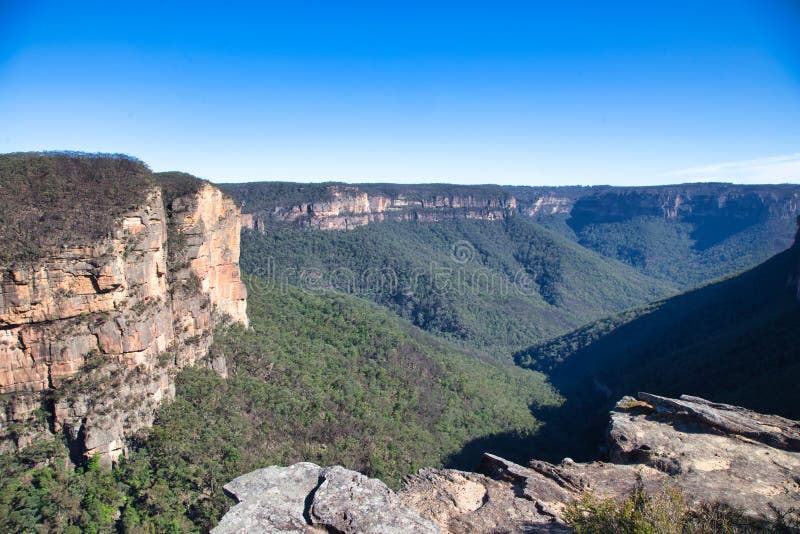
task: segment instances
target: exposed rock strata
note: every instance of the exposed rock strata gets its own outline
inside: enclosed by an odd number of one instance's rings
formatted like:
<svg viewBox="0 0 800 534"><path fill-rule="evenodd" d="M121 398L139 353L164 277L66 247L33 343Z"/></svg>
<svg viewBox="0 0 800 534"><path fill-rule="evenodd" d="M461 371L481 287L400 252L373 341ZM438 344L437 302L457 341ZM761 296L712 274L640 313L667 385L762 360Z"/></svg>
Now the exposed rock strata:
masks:
<svg viewBox="0 0 800 534"><path fill-rule="evenodd" d="M327 506L337 509L340 517L346 517L353 506L353 517L363 514L365 505L378 514L406 514L411 510L433 523L441 532L570 532L562 517L565 505L589 490L602 497L623 498L640 482L652 493L676 486L685 494L691 506L716 502L729 504L755 519L773 518L773 506L781 511L800 506L800 454L797 441L800 423L687 396L675 400L640 392L638 398L624 397L612 412L609 433L610 462L576 463L568 459L557 465L535 460L525 467L486 453L477 474L445 469L425 469L405 479L402 489L386 502L362 498L353 503L354 487L345 483L331 484L323 497ZM322 469L314 465L302 486L281 482L312 464L299 464L286 468L272 467L245 475L226 487L241 501L224 517L217 532L268 531L278 523L255 523L255 519L284 517L286 502L297 520L295 532L310 532L315 525L338 528L335 524L314 523L314 511L325 473L346 472L359 492L370 492L364 479L340 468ZM428 524L409 526L404 532L427 532ZM240 486L254 487L269 485L269 490L240 491ZM367 532L354 525L347 532ZM318 472L321 479L315 484L312 479Z"/></svg>
<svg viewBox="0 0 800 534"><path fill-rule="evenodd" d="M359 190L357 186L330 186L330 199L291 206L280 206L269 212L259 212L246 214L242 222L244 227L263 231L268 221L287 222L322 230L349 230L372 222L391 220L416 220L432 222L455 218L500 220L518 207L515 197L480 198L470 195L434 195L420 199L406 196L402 194L392 197L382 194L370 194Z"/></svg>
<svg viewBox="0 0 800 534"><path fill-rule="evenodd" d="M625 221L635 217L652 216L698 224L721 224L738 229L770 219L794 217L800 208L800 188L786 185L764 186L742 186L727 184L687 184L671 186L618 188L606 186L584 187L512 187L484 186L484 190L468 186L393 186L390 191L378 184L353 185L337 184L326 186L324 200L310 200L293 204L281 204L279 198L270 209L245 210L244 227L263 231L269 222L294 223L304 227L326 230L347 230L377 221L392 220L416 220L435 222L455 218L499 220L516 211L531 217L566 216L575 230L589 224ZM250 189L271 186L266 184L250 184Z"/></svg>
<svg viewBox="0 0 800 534"><path fill-rule="evenodd" d="M160 400L174 396L173 377L176 369L207 357L214 325L224 318L246 323L246 293L238 271L240 216L237 206L211 184L202 184L196 192L173 200L168 218L159 187L153 187L141 205L123 216L110 237L88 245L64 248L29 265L3 272L0 287L0 448L25 446L36 434L65 431L76 449L87 454L100 453L105 460L113 460L124 451L125 438L150 423ZM43 401L53 418L46 422L40 415Z"/></svg>

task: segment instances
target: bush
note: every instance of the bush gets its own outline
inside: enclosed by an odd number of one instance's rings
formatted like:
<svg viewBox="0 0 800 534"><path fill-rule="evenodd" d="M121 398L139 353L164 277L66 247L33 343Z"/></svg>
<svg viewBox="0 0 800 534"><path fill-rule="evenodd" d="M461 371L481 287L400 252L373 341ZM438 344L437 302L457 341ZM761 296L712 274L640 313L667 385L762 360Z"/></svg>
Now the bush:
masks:
<svg viewBox="0 0 800 534"><path fill-rule="evenodd" d="M608 498L602 499L590 492L584 493L581 498L568 504L564 513L564 520L579 534L730 534L768 532L797 532L800 526L796 510L782 512L776 509L774 516L758 521L745 517L740 511L722 503L704 504L697 509L690 509L682 492L676 488L666 487L656 493L649 493L639 481L629 495L620 502Z"/></svg>
<svg viewBox="0 0 800 534"><path fill-rule="evenodd" d="M144 204L147 189L155 184L151 174L145 164L129 157L118 155L97 155L77 153L17 153L0 155L0 216L0 266L26 263L65 245L81 245L91 243L112 233L119 215Z"/></svg>

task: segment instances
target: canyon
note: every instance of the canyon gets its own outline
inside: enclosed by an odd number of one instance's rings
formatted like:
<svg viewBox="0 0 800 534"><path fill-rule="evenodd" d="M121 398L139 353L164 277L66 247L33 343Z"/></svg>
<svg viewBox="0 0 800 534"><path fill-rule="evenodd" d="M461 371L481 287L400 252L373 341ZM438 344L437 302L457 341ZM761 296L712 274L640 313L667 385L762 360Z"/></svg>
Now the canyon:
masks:
<svg viewBox="0 0 800 534"><path fill-rule="evenodd" d="M716 502L762 524L799 506L800 440L793 375L800 244L741 274L659 301L682 282L609 251L612 245L639 246L646 259L674 265L690 250L701 282L750 264L792 239L800 189L796 186L677 185L652 188L560 188L368 184L238 184L217 186L181 172L154 173L140 161L122 156L62 153L1 155L0 258L0 450L8 475L0 487L0 510L11 511L18 499L34 499L32 506L0 517L8 531L90 524L167 530L237 531L436 532L570 532L569 508L587 496L625 500L637 487L656 496L676 487L691 511ZM404 276L430 263L454 269L453 273L527 273L532 292L506 293L476 284L451 293L413 277L374 299L389 310L334 288L276 285L265 268L273 263L301 272L390 266ZM679 366L669 352L671 335L694 345ZM613 409L604 446L596 448L614 398L641 389L659 392L622 398ZM83 510L100 497L105 504L88 519ZM760 377L752 378L753 354L759 354ZM53 490L36 493L55 474ZM603 346L611 346L613 359L603 361Z"/></svg>

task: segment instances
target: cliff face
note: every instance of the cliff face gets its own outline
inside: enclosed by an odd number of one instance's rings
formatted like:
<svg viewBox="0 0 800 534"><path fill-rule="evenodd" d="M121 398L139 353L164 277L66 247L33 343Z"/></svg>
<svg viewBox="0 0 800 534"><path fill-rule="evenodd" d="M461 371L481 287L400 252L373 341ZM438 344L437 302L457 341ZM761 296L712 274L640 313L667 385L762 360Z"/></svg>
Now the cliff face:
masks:
<svg viewBox="0 0 800 534"><path fill-rule="evenodd" d="M244 227L261 230L270 222L293 223L305 227L327 230L345 230L382 220L419 220L433 222L459 217L492 220L501 219L514 211L534 218L563 216L575 231L579 232L588 225L621 222L637 217L660 217L668 220L691 223L697 228L694 236L702 248L718 240L720 232L734 233L767 220L794 217L800 207L800 187L791 185L744 186L726 184L691 184L651 187L539 187L461 186L437 184L403 186L387 184L284 184L259 183L224 186L245 206Z"/></svg>
<svg viewBox="0 0 800 534"><path fill-rule="evenodd" d="M574 217L589 218L594 222L612 222L638 216L661 216L672 219L687 220L705 217L718 217L735 216L746 218L786 217L796 213L800 202L800 192L796 186L764 186L762 190L755 186L736 186L724 184L698 184L693 185L647 188L612 188L575 199L570 212Z"/></svg>
<svg viewBox="0 0 800 534"><path fill-rule="evenodd" d="M477 473L427 468L407 478L397 494L378 481L340 467L322 468L305 462L284 468L270 467L240 477L224 487L239 501L223 518L214 533L250 531L310 532L325 528L338 532L571 532L562 515L566 504L589 490L604 498L623 499L640 482L653 494L668 488L680 488L692 509L704 503L721 503L733 506L755 521L775 519L774 510L786 512L800 505L800 423L688 396L672 399L641 393L636 398L624 397L612 412L608 439L611 462L576 463L568 459L557 465L535 460L525 467L486 453Z"/></svg>
<svg viewBox="0 0 800 534"><path fill-rule="evenodd" d="M587 225L624 222L636 217L659 217L669 220L691 224L693 229L691 235L700 250L706 249L743 230L773 220L794 218L800 207L800 189L795 186L736 186L724 184L698 184L692 185L652 188L631 188L613 189L577 198L571 207L567 223L578 233Z"/></svg>
<svg viewBox="0 0 800 534"><path fill-rule="evenodd" d="M197 190L174 199L165 207L160 186L151 186L141 204L120 217L111 234L88 245L65 247L23 266L3 271L0 287L0 450L24 446L38 434L64 431L77 454L100 454L106 460L114 460L125 450L125 439L152 422L157 403L174 395L173 377L176 369L206 359L215 326L227 319L247 323L245 289L240 279L238 264L240 223L239 209L216 188L204 182Z"/></svg>
<svg viewBox="0 0 800 534"><path fill-rule="evenodd" d="M325 200L306 202L289 206L276 206L271 210L260 210L246 215L243 226L262 231L268 221L296 223L301 226L325 230L346 230L365 225L371 222L390 220L417 220L436 222L444 219L462 217L475 219L498 220L517 207L514 197L459 194L406 195L401 193L393 196L380 193L369 193L361 190L356 186L328 186Z"/></svg>

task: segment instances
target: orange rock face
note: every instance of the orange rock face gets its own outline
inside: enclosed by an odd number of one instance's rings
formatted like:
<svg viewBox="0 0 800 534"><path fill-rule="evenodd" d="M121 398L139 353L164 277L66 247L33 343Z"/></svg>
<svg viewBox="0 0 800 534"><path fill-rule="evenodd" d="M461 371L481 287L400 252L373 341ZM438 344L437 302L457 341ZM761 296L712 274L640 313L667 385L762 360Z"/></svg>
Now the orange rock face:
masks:
<svg viewBox="0 0 800 534"><path fill-rule="evenodd" d="M295 206L278 207L271 213L262 212L246 214L244 228L264 231L266 218L284 222L296 222L303 226L324 230L348 230L374 222L389 220L419 220L433 222L456 218L464 218L488 220L499 220L518 207L514 196L507 199L480 199L470 195L437 195L424 200L410 199L402 194L392 198L379 194L372 195L358 190L357 186L336 186L330 188L331 200L308 203Z"/></svg>
<svg viewBox="0 0 800 534"><path fill-rule="evenodd" d="M188 246L189 276L196 275L201 283L201 292L209 298L211 303L217 310L246 325L248 321L246 313L246 290L241 280L238 261L240 250L241 216L233 201L224 196L220 190L206 183L196 196L179 198L173 204L174 219L173 223L178 231L186 237Z"/></svg>
<svg viewBox="0 0 800 534"><path fill-rule="evenodd" d="M26 437L6 435L8 423L26 423L35 401L46 390L60 390L91 375L102 385L114 384L102 376L122 377L125 383L115 387L67 388L54 408L55 426L80 441L88 454L97 453L112 461L124 451L125 436L151 423L158 402L175 394L170 369L193 364L207 357L214 327L224 317L247 324L246 293L238 267L241 218L237 206L214 187L205 183L197 192L172 201L172 220L168 220L159 188L151 191L142 206L124 216L111 236L87 246L65 248L28 266L4 272L0 281L0 393L8 394L0 424L0 450L28 442Z"/></svg>

